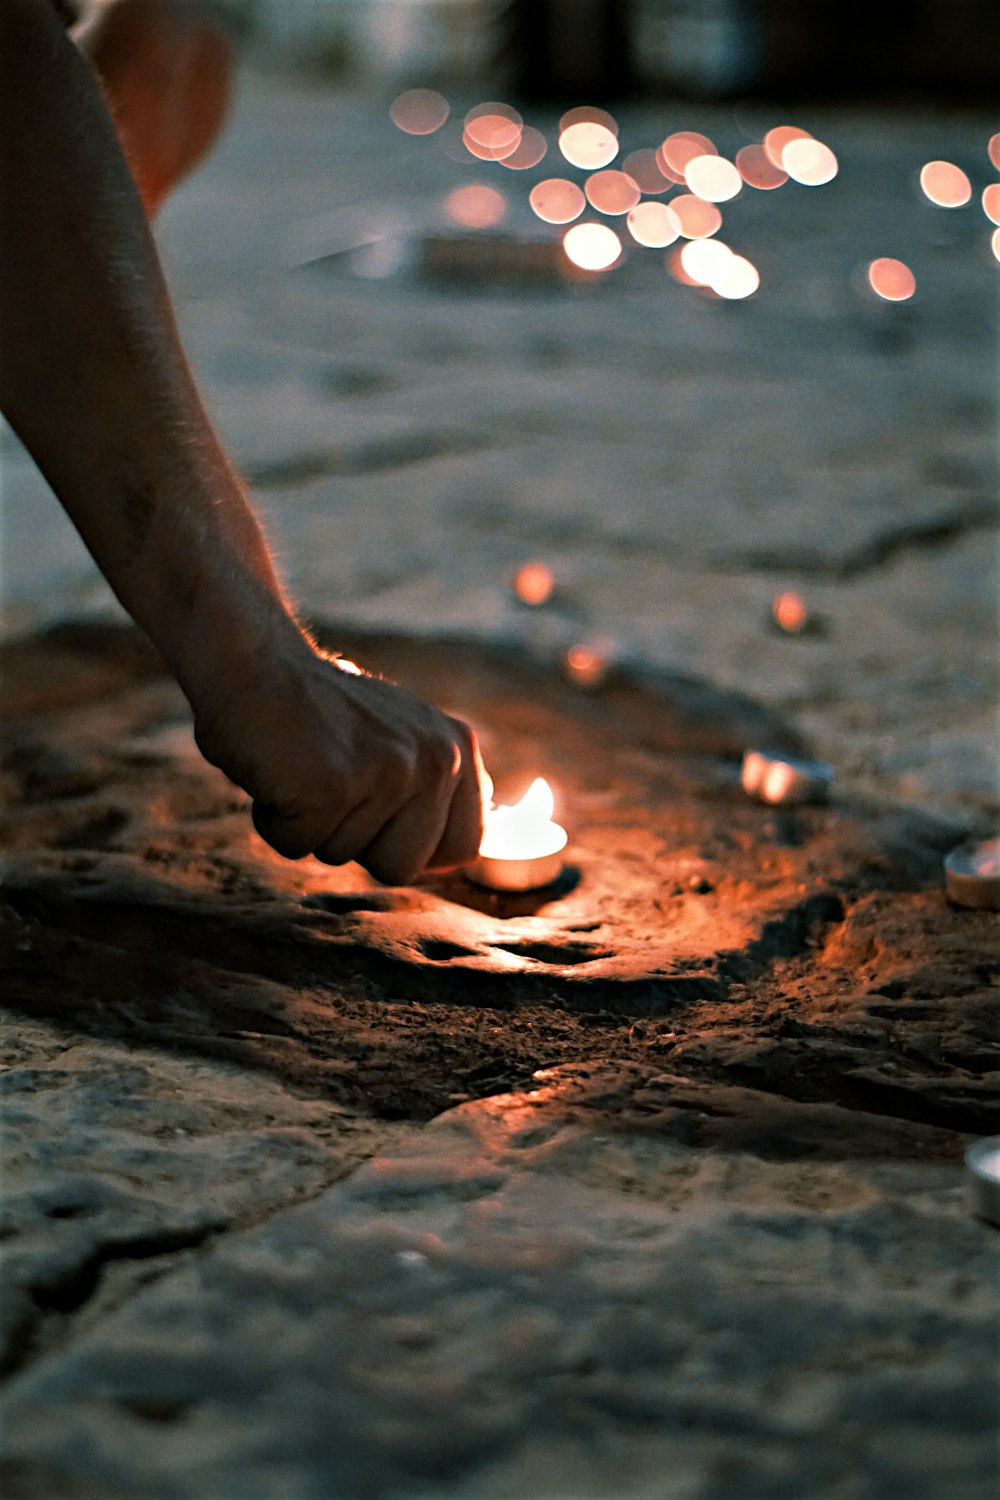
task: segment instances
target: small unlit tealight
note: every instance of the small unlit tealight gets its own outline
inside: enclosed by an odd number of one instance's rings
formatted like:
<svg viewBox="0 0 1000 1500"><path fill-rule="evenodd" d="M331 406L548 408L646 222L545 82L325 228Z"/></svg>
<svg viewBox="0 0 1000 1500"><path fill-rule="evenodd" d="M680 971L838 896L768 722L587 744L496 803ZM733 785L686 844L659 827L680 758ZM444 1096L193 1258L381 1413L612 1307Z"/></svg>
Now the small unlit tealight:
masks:
<svg viewBox="0 0 1000 1500"><path fill-rule="evenodd" d="M967 1151L965 1157L968 1179L970 1206L974 1214L992 1224L1000 1226L1000 1135L976 1141Z"/></svg>
<svg viewBox="0 0 1000 1500"><path fill-rule="evenodd" d="M947 855L944 862L946 887L949 898L956 904L969 908L992 910L1000 910L1000 837L977 842L969 842L957 847Z"/></svg>
<svg viewBox="0 0 1000 1500"><path fill-rule="evenodd" d="M774 752L751 750L744 754L741 781L745 793L769 804L799 804L824 800L834 779L833 767L824 762L798 759Z"/></svg>

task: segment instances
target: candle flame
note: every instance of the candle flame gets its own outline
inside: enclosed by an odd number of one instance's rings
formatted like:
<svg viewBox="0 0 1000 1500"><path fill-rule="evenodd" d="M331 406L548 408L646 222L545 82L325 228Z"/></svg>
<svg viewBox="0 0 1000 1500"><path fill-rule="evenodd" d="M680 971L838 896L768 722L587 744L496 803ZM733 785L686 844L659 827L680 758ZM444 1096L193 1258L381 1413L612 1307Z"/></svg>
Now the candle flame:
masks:
<svg viewBox="0 0 1000 1500"><path fill-rule="evenodd" d="M480 849L481 856L494 859L532 859L555 853L567 843L567 834L561 826L553 822L554 796L545 778L536 778L520 801L512 806L487 806L484 811L484 834Z"/></svg>

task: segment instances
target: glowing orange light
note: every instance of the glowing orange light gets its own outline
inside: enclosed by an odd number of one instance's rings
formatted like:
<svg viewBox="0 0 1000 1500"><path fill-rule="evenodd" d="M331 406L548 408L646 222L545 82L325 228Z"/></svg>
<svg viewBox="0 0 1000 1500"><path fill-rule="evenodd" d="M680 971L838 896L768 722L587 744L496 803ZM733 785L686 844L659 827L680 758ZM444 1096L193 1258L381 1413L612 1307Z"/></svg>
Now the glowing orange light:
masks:
<svg viewBox="0 0 1000 1500"><path fill-rule="evenodd" d="M745 184L760 190L772 190L784 184L788 179L787 173L780 167L773 165L763 145L748 145L738 151L736 157L736 165Z"/></svg>
<svg viewBox="0 0 1000 1500"><path fill-rule="evenodd" d="M689 275L683 265L683 252L686 246L677 246L669 251L665 261L667 270L680 284L690 287L698 287L702 284Z"/></svg>
<svg viewBox="0 0 1000 1500"><path fill-rule="evenodd" d="M547 141L542 132L529 125L522 130L519 142L512 153L501 158L502 165L511 170L525 170L537 165L547 153Z"/></svg>
<svg viewBox="0 0 1000 1500"><path fill-rule="evenodd" d="M569 648L564 656L564 666L566 674L575 685L584 688L595 688L606 678L609 663L606 653L599 648L582 642Z"/></svg>
<svg viewBox="0 0 1000 1500"><path fill-rule="evenodd" d="M622 163L622 169L632 177L639 187L642 193L648 195L657 195L665 193L671 184L661 171L658 162L658 154L654 149L643 148L629 154Z"/></svg>
<svg viewBox="0 0 1000 1500"><path fill-rule="evenodd" d="M537 859L560 852L567 843L567 831L553 821L554 797L545 778L536 778L520 801L512 806L489 806L484 813L484 832L479 855L486 859L515 860Z"/></svg>
<svg viewBox="0 0 1000 1500"><path fill-rule="evenodd" d="M586 271L597 272L609 269L618 261L622 252L621 240L608 226L590 222L574 226L565 233L563 247L568 258L575 266Z"/></svg>
<svg viewBox="0 0 1000 1500"><path fill-rule="evenodd" d="M548 566L540 562L529 562L518 568L513 579L513 586L516 596L522 603L535 607L543 605L550 599L554 588L554 575Z"/></svg>
<svg viewBox="0 0 1000 1500"><path fill-rule="evenodd" d="M893 258L880 258L871 262L868 269L868 279L873 291L886 301L904 301L913 296L916 288L915 278L911 270L902 262Z"/></svg>
<svg viewBox="0 0 1000 1500"><path fill-rule="evenodd" d="M776 594L772 606L772 614L776 623L783 632L790 634L800 634L809 621L809 611L805 601L800 594L793 591L787 591Z"/></svg>
<svg viewBox="0 0 1000 1500"><path fill-rule="evenodd" d="M795 140L811 138L808 132L794 126L778 126L770 130L764 135L763 148L772 165L784 171L783 153L786 146Z"/></svg>
<svg viewBox="0 0 1000 1500"><path fill-rule="evenodd" d="M559 122L559 128L560 134L575 125L583 123L594 124L601 126L615 136L619 135L619 126L615 118L607 111L599 107L583 105L571 108L562 115Z"/></svg>
<svg viewBox="0 0 1000 1500"><path fill-rule="evenodd" d="M716 154L704 154L692 158L685 167L685 180L692 193L708 202L722 202L734 198L742 189L742 179L734 164Z"/></svg>
<svg viewBox="0 0 1000 1500"><path fill-rule="evenodd" d="M991 248L996 259L1000 262L1000 227L993 231L991 238Z"/></svg>
<svg viewBox="0 0 1000 1500"><path fill-rule="evenodd" d="M920 171L920 185L926 196L937 206L948 208L960 207L968 203L972 195L971 183L965 172L954 164L943 161L933 161L925 164Z"/></svg>
<svg viewBox="0 0 1000 1500"><path fill-rule="evenodd" d="M837 175L839 168L836 156L828 146L811 138L799 137L789 142L782 151L782 166L791 178L802 185L815 186L825 185Z"/></svg>
<svg viewBox="0 0 1000 1500"><path fill-rule="evenodd" d="M498 224L506 215L508 206L506 196L496 188L481 184L468 184L454 189L444 200L443 209L446 216L454 223L468 229L484 229Z"/></svg>
<svg viewBox="0 0 1000 1500"><path fill-rule="evenodd" d="M365 675L362 669L353 661L340 655L330 658L332 665L342 672L347 675L361 676Z"/></svg>
<svg viewBox="0 0 1000 1500"><path fill-rule="evenodd" d="M995 224L1000 225L1000 183L988 185L984 190L982 196L982 205L985 215Z"/></svg>
<svg viewBox="0 0 1000 1500"><path fill-rule="evenodd" d="M585 170L595 170L607 166L617 156L619 147L616 135L603 124L586 121L581 121L563 130L559 137L559 148L563 155L572 165Z"/></svg>
<svg viewBox="0 0 1000 1500"><path fill-rule="evenodd" d="M722 214L716 206L692 195L685 194L672 199L669 206L679 222L681 235L687 239L707 238L717 233L722 224Z"/></svg>
<svg viewBox="0 0 1000 1500"><path fill-rule="evenodd" d="M485 103L470 109L465 117L464 134L477 145L492 151L514 150L520 140L523 124L520 114L509 106L499 103Z"/></svg>
<svg viewBox="0 0 1000 1500"><path fill-rule="evenodd" d="M576 184L566 179L551 178L536 184L529 195L529 202L536 215L545 222L553 224L567 223L579 217L586 205L584 193Z"/></svg>
<svg viewBox="0 0 1000 1500"><path fill-rule="evenodd" d="M622 170L604 169L593 174L587 179L585 190L587 198L595 209L609 215L627 214L640 200L640 191L634 180Z"/></svg>
<svg viewBox="0 0 1000 1500"><path fill-rule="evenodd" d="M390 104L389 113L393 122L400 130L413 135L431 134L443 125L450 111L448 103L443 96L434 90L419 88L404 91Z"/></svg>
<svg viewBox="0 0 1000 1500"><path fill-rule="evenodd" d="M992 165L1000 172L1000 132L992 136L989 141L987 147L987 151Z"/></svg>
<svg viewBox="0 0 1000 1500"><path fill-rule="evenodd" d="M669 205L652 202L642 202L629 212L627 223L629 230L636 242L646 247L663 248L673 243L680 236L680 222Z"/></svg>
<svg viewBox="0 0 1000 1500"><path fill-rule="evenodd" d="M662 142L658 154L658 159L661 169L670 179L679 184L684 182L685 169L690 161L697 156L717 154L715 145L710 139L700 133L682 131L673 133Z"/></svg>

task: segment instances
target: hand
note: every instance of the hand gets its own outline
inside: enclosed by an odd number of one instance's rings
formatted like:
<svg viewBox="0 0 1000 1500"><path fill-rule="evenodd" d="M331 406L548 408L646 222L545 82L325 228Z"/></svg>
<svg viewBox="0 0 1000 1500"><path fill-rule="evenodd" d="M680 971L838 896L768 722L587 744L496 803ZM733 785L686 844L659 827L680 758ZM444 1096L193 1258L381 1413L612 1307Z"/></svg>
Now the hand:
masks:
<svg viewBox="0 0 1000 1500"><path fill-rule="evenodd" d="M201 753L254 798L253 819L258 832L280 854L294 860L309 853L331 865L356 860L384 884L407 884L422 871L455 868L475 859L481 841L484 773L474 734L468 727L388 682L363 675L350 675L319 654L303 639L292 653L261 665L256 684L224 688L195 710L195 733Z"/></svg>

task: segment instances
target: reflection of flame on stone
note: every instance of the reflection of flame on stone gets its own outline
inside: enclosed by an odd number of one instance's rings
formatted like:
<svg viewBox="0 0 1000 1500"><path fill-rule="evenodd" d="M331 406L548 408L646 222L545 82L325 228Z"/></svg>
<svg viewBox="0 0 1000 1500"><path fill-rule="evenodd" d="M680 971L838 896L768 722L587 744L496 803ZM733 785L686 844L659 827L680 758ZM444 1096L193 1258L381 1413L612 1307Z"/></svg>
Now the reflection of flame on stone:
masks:
<svg viewBox="0 0 1000 1500"><path fill-rule="evenodd" d="M555 224L567 223L579 217L586 206L586 197L577 184L562 178L550 178L538 183L530 191L529 202L536 215L545 222Z"/></svg>
<svg viewBox="0 0 1000 1500"><path fill-rule="evenodd" d="M920 171L920 185L927 198L938 207L955 208L963 206L971 200L972 188L968 177L962 169L952 163L941 161L933 161L925 164Z"/></svg>
<svg viewBox="0 0 1000 1500"><path fill-rule="evenodd" d="M524 604L535 607L543 605L551 598L555 582L553 572L546 564L539 562L529 562L518 568L513 579L513 589L518 599Z"/></svg>
<svg viewBox="0 0 1000 1500"><path fill-rule="evenodd" d="M641 195L638 185L626 172L614 169L604 169L590 175L585 185L586 197L595 209L608 215L615 216L627 213L638 204Z"/></svg>
<svg viewBox="0 0 1000 1500"><path fill-rule="evenodd" d="M788 181L788 174L780 167L774 165L763 146L754 144L741 148L736 154L736 166L743 180L747 185L760 190L773 190Z"/></svg>
<svg viewBox="0 0 1000 1500"><path fill-rule="evenodd" d="M483 184L470 184L453 189L444 200L443 211L452 222L466 229L483 229L492 227L500 223L507 213L507 199L500 190Z"/></svg>
<svg viewBox="0 0 1000 1500"><path fill-rule="evenodd" d="M889 257L882 257L871 262L868 268L868 281L873 291L885 301L905 301L913 296L916 288L915 278L911 270L902 261Z"/></svg>
<svg viewBox="0 0 1000 1500"><path fill-rule="evenodd" d="M637 243L650 248L663 248L673 243L680 236L680 222L668 204L641 202L628 214L627 223L630 232Z"/></svg>
<svg viewBox="0 0 1000 1500"><path fill-rule="evenodd" d="M617 156L619 148L617 136L604 125L583 121L562 130L559 139L559 148L563 155L572 165L585 170L594 170L607 166Z"/></svg>
<svg viewBox="0 0 1000 1500"><path fill-rule="evenodd" d="M782 151L782 166L792 179L802 185L819 186L829 183L837 175L839 168L836 156L828 146L811 138L798 138L789 142Z"/></svg>
<svg viewBox="0 0 1000 1500"><path fill-rule="evenodd" d="M570 262L581 270L596 272L608 270L620 259L622 247L620 239L608 226L589 222L574 226L567 231L563 239L564 250Z"/></svg>
<svg viewBox="0 0 1000 1500"><path fill-rule="evenodd" d="M431 134L442 126L449 115L449 105L443 96L434 90L419 88L405 91L398 96L390 106L389 113L394 124L401 130L409 134L418 135Z"/></svg>
<svg viewBox="0 0 1000 1500"><path fill-rule="evenodd" d="M687 163L684 174L686 183L693 194L706 201L713 203L726 201L733 198L741 191L743 183L739 172L733 163L716 154L702 154L694 157Z"/></svg>

